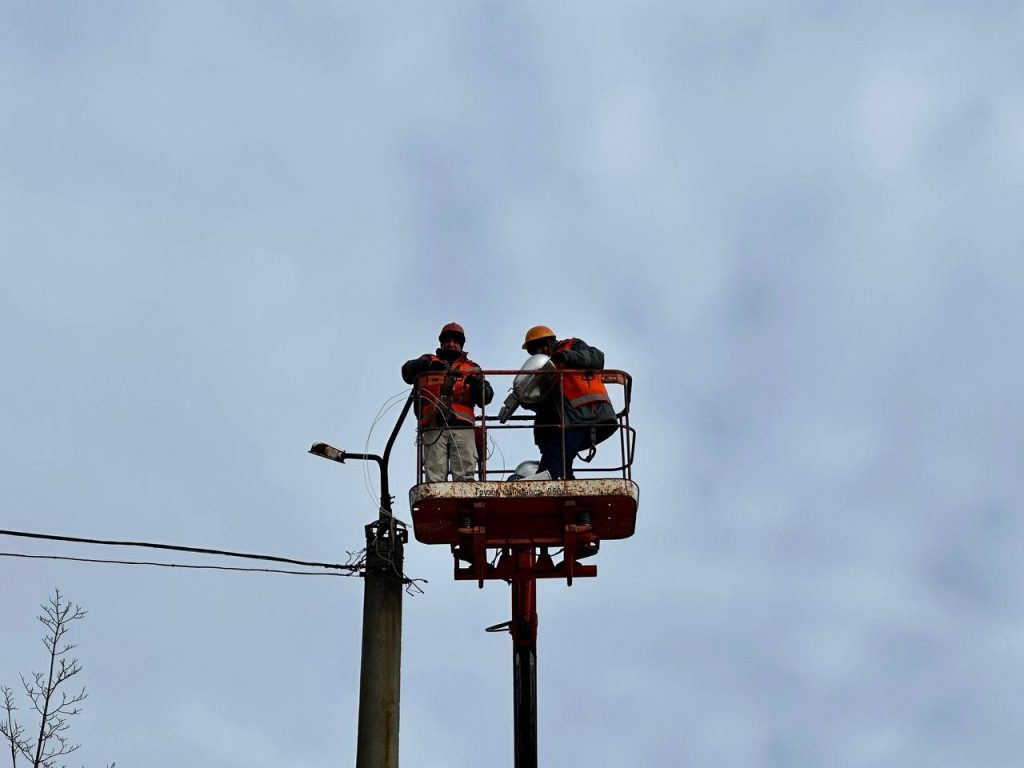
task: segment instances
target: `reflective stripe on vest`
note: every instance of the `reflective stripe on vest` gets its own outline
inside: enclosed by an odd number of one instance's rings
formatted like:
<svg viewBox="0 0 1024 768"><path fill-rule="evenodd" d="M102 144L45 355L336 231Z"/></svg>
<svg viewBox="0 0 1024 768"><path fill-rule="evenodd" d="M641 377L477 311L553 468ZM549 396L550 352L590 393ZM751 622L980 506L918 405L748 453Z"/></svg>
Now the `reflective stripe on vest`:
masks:
<svg viewBox="0 0 1024 768"><path fill-rule="evenodd" d="M586 394L576 398L569 400L569 404L573 407L579 407L586 404L594 402L610 402L610 396L606 393L594 392L596 393Z"/></svg>

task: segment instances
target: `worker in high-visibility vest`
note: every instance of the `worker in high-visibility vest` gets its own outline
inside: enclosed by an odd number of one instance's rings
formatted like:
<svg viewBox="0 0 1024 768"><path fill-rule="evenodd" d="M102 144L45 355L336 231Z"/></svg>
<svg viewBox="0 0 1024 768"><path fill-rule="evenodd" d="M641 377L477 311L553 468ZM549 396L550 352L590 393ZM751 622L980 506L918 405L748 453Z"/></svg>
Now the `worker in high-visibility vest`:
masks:
<svg viewBox="0 0 1024 768"><path fill-rule="evenodd" d="M419 439L422 445L423 465L426 482L446 482L450 470L453 481L472 481L479 460L474 427L474 407L488 404L493 397L492 387L480 374L480 366L468 358L464 350L466 337L464 329L457 323L448 323L441 329L435 354L426 354L407 361L401 369L404 382L417 385L414 407L419 423Z"/></svg>
<svg viewBox="0 0 1024 768"><path fill-rule="evenodd" d="M523 403L523 407L535 411L534 440L542 453L538 473L523 480L574 479L572 463L579 453L591 449L615 432L617 423L615 411L599 372L604 369L604 352L577 338L559 340L548 326L534 326L527 331L522 347L530 354L547 354L558 369L582 370L582 373L567 373L560 376L561 384L553 387L541 402L533 404Z"/></svg>

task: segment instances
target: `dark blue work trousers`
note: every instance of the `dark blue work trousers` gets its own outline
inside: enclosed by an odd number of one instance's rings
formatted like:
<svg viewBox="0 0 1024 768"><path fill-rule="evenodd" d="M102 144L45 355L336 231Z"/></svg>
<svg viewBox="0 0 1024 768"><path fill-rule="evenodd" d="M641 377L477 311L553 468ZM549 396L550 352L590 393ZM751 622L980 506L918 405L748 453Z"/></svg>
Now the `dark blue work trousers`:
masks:
<svg viewBox="0 0 1024 768"><path fill-rule="evenodd" d="M549 471L553 479L563 479L563 441L562 432L556 426L548 429L544 429L540 436L539 446L541 453L541 457L538 472ZM580 450L590 447L591 443L591 428L589 427L566 428L564 432L564 455L565 479L574 479L572 468L573 461Z"/></svg>

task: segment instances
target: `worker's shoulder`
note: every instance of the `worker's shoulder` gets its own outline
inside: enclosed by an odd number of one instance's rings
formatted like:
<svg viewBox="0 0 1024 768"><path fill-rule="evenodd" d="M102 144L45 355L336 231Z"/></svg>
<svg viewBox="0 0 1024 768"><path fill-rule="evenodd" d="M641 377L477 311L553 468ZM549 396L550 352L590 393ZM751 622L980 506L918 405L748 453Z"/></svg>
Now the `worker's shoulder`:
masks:
<svg viewBox="0 0 1024 768"><path fill-rule="evenodd" d="M571 337L559 343L560 347L562 345L568 344L570 350L577 351L582 350L597 349L597 348L578 337Z"/></svg>

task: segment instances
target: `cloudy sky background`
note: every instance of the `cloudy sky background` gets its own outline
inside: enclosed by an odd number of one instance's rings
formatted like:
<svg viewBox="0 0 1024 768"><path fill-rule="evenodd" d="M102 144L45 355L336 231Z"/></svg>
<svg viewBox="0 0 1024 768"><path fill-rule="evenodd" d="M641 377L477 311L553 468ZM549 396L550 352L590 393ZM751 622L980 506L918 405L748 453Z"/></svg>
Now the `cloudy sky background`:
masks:
<svg viewBox="0 0 1024 768"><path fill-rule="evenodd" d="M523 330L539 322L604 349L608 365L633 372L641 504L636 537L602 548L598 579L540 585L540 753L544 765L744 767L1019 766L1019 694L1024 685L1022 594L1024 367L1019 349L1024 281L1024 5L1019 2L547 3L83 3L0 0L0 482L0 528L189 544L338 562L362 544L361 525L376 514L358 465L332 465L304 453L316 439L359 451L382 403L401 390L400 362L432 348L441 323L463 322L471 355L487 367L519 367ZM84 745L74 765L337 766L354 762L362 583L343 579L177 571L0 558L0 682L43 665L34 612L55 585L91 612L74 630L91 695L72 732ZM410 545L406 571L430 583L405 605L401 762L422 768L512 764L510 641L481 630L509 617L507 587L453 582L445 548ZM398 515L413 477L413 431L404 431L393 463ZM6 540L0 550L92 556L124 554ZM393 410L368 444L381 451Z"/></svg>

